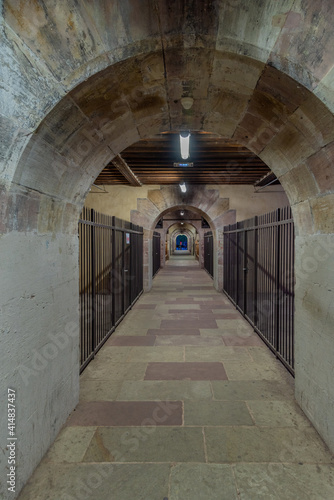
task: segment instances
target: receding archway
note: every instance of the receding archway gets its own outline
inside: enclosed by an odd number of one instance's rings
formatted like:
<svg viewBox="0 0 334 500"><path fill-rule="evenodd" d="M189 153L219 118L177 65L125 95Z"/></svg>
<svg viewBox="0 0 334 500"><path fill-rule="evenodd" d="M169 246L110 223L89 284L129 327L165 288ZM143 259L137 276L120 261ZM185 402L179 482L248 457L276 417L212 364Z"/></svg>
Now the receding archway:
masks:
<svg viewBox="0 0 334 500"><path fill-rule="evenodd" d="M178 234L176 237L176 249L182 251L188 251L188 236L185 234Z"/></svg>

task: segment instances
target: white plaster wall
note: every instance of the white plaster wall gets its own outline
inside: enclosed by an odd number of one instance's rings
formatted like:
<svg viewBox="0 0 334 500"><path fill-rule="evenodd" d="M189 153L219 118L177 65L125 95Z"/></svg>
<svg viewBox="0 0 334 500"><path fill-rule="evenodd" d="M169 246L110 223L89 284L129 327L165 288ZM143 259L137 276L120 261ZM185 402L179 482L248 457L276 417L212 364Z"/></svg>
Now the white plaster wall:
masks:
<svg viewBox="0 0 334 500"><path fill-rule="evenodd" d="M270 186L256 193L252 185L208 185L207 189L218 189L222 198L229 198L230 204L230 209L236 209L237 221L242 220L274 210L281 207L288 206L289 202L284 190L281 186ZM106 192L104 192L93 186L85 201L85 206L92 208L102 213L115 216L129 221L131 210L137 210L137 198L146 198L149 190L157 189L161 186L147 185L141 187L121 186L99 186Z"/></svg>
<svg viewBox="0 0 334 500"><path fill-rule="evenodd" d="M56 436L78 399L79 390L78 273L78 237L74 235L43 236L32 233L23 233L14 232L1 236L1 324L0 339L1 343L0 382L1 386L0 439L2 449L8 438L6 413L8 388L16 388L17 430L17 492L23 485L23 481L30 476L39 461ZM7 473L7 450L1 450L0 487L0 496L1 500L14 499L14 494L8 491L4 479Z"/></svg>
<svg viewBox="0 0 334 500"><path fill-rule="evenodd" d="M105 214L115 216L122 219L130 221L131 210L137 210L137 198L147 198L148 191L152 189L159 189L160 186L148 185L137 187L119 185L111 186L106 185L101 187L103 191L93 186L86 198L85 202L85 206Z"/></svg>
<svg viewBox="0 0 334 500"><path fill-rule="evenodd" d="M332 450L334 450L334 430L333 426L334 410L334 235L318 235L303 237L296 236L296 285L295 326L297 333L295 340L296 373L295 384L296 398L300 405Z"/></svg>
<svg viewBox="0 0 334 500"><path fill-rule="evenodd" d="M289 201L282 186L269 186L256 193L253 185L213 185L211 186L206 186L210 189L218 189L222 198L229 198L230 207L229 208L236 211L237 222L246 219L272 211L276 209L290 205Z"/></svg>

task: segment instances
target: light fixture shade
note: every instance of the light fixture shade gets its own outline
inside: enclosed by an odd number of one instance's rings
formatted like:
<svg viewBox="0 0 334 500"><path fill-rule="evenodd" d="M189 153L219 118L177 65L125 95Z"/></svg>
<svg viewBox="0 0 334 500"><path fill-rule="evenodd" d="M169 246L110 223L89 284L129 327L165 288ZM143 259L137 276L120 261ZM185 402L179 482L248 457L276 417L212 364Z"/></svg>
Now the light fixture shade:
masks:
<svg viewBox="0 0 334 500"><path fill-rule="evenodd" d="M189 146L190 134L189 132L183 133L185 132L181 133L180 134L180 145L181 155L182 159L188 159L189 157Z"/></svg>
<svg viewBox="0 0 334 500"><path fill-rule="evenodd" d="M186 110L188 110L192 107L194 100L192 97L182 97L181 99L181 103L182 107Z"/></svg>
<svg viewBox="0 0 334 500"><path fill-rule="evenodd" d="M186 188L186 184L184 183L180 184L179 185L182 193L185 193L187 189Z"/></svg>

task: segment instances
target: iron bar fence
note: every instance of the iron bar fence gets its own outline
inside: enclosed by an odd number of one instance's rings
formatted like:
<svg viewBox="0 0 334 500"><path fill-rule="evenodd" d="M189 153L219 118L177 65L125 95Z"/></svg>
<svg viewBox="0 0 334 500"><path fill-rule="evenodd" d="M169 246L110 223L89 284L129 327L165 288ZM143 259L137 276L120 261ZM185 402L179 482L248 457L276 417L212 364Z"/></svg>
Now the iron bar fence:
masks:
<svg viewBox="0 0 334 500"><path fill-rule="evenodd" d="M79 221L79 281L80 303L80 356L81 372L94 357L96 353L112 333L117 325L136 301L143 291L143 231L141 227L120 219L99 213L92 209L84 208Z"/></svg>
<svg viewBox="0 0 334 500"><path fill-rule="evenodd" d="M294 374L294 228L291 208L285 207L263 215L224 227L224 282L223 289L225 293L254 328L259 335L282 362L290 372Z"/></svg>
<svg viewBox="0 0 334 500"><path fill-rule="evenodd" d="M156 275L159 270L161 266L161 234L157 231L153 231L152 254L153 270L152 274L153 278Z"/></svg>
<svg viewBox="0 0 334 500"><path fill-rule="evenodd" d="M213 235L212 231L209 231L204 234L204 268L213 279Z"/></svg>

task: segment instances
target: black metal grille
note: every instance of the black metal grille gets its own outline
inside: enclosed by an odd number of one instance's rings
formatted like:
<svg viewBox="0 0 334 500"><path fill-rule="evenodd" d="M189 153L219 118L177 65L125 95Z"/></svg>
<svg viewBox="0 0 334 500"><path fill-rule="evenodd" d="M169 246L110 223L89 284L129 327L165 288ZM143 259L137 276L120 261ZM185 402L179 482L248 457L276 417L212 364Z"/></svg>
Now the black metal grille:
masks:
<svg viewBox="0 0 334 500"><path fill-rule="evenodd" d="M159 270L161 266L161 235L159 232L155 231L153 233L152 251L153 271L153 277L156 275Z"/></svg>
<svg viewBox="0 0 334 500"><path fill-rule="evenodd" d="M142 228L131 223L106 215L98 213L92 209L84 208L79 221L79 260L80 280L79 284L80 298L80 337L81 371L84 369L113 331L116 325L122 320L124 316L143 291L143 233Z"/></svg>
<svg viewBox="0 0 334 500"><path fill-rule="evenodd" d="M204 234L204 267L210 276L213 278L213 235L212 231L209 231Z"/></svg>
<svg viewBox="0 0 334 500"><path fill-rule="evenodd" d="M244 315L261 337L290 371L294 374L294 226L290 207L286 207L267 214L224 227L224 291L236 306Z"/></svg>

